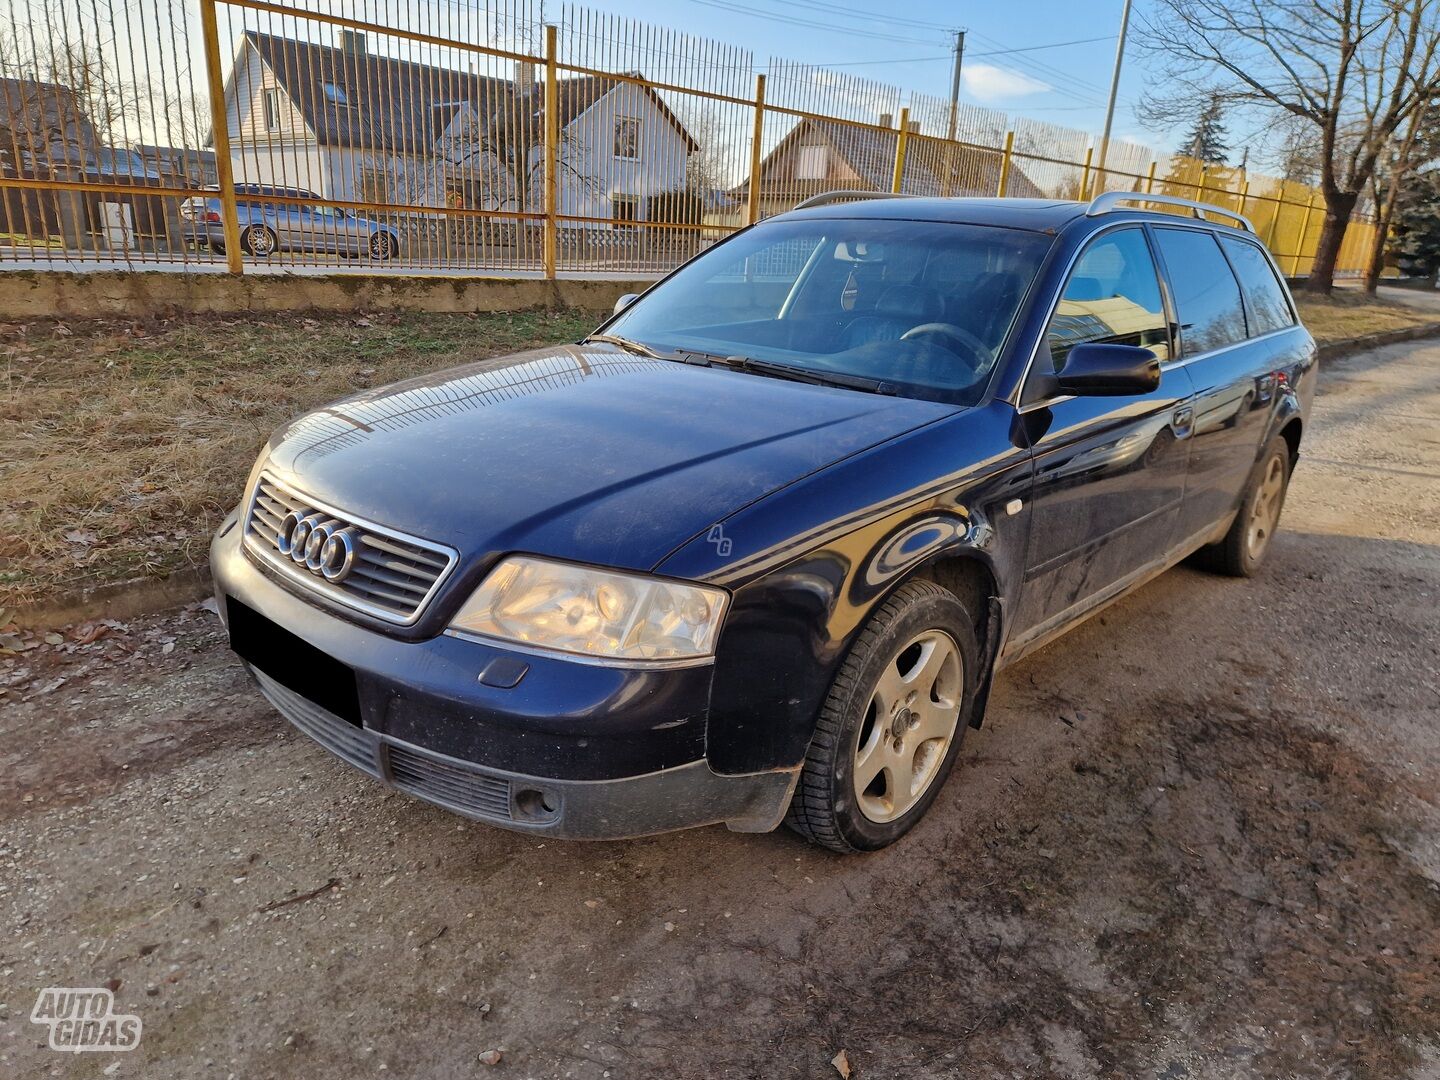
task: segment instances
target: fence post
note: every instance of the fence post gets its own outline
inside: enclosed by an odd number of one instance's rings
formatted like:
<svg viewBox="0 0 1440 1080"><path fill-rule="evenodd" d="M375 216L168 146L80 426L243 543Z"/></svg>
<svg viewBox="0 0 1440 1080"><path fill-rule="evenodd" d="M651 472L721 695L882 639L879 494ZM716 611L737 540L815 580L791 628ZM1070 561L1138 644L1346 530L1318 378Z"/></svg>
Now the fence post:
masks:
<svg viewBox="0 0 1440 1080"><path fill-rule="evenodd" d="M1248 200L1248 194L1250 186L1250 182L1247 177L1242 184L1240 195L1239 213L1244 217Z"/></svg>
<svg viewBox="0 0 1440 1080"><path fill-rule="evenodd" d="M228 272L238 275L243 273L243 266L234 180L223 84L215 0L200 0L200 9L213 139L216 161L217 179L222 207L222 226Z"/></svg>
<svg viewBox="0 0 1440 1080"><path fill-rule="evenodd" d="M752 142L750 157L750 178L748 195L747 224L754 224L759 220L760 208L760 171L762 156L762 142L763 136L766 77L763 73L756 75L755 92L755 105Z"/></svg>
<svg viewBox="0 0 1440 1080"><path fill-rule="evenodd" d="M1081 202L1087 200L1090 182L1092 162L1094 149L1092 145L1086 149L1084 160L1079 197Z"/></svg>
<svg viewBox="0 0 1440 1080"><path fill-rule="evenodd" d="M1196 201L1205 202L1204 196L1208 189L1207 181L1208 179L1208 163L1202 163L1200 172L1200 176L1195 196Z"/></svg>
<svg viewBox="0 0 1440 1080"><path fill-rule="evenodd" d="M545 27L544 139L543 177L545 214L542 251L544 276L547 280L556 278L558 258L558 164L559 122L557 57L557 27L552 24Z"/></svg>
<svg viewBox="0 0 1440 1080"><path fill-rule="evenodd" d="M1012 159L1015 134L1013 130L1007 130L1005 137L1003 153L997 188L997 198L1003 198L1007 196Z"/></svg>
<svg viewBox="0 0 1440 1080"><path fill-rule="evenodd" d="M908 141L909 115L909 107L902 107L899 116L899 129L897 140L892 179L892 193L898 193L902 192L905 161Z"/></svg>
<svg viewBox="0 0 1440 1080"><path fill-rule="evenodd" d="M1153 194L1154 189L1155 177L1158 165L1157 161L1152 159L1149 165L1146 181L1145 194Z"/></svg>
<svg viewBox="0 0 1440 1080"><path fill-rule="evenodd" d="M1274 246L1280 217L1286 204L1284 197L1285 193L1284 181L1279 187L1279 193L1275 198L1275 206L1267 228L1264 243L1267 249L1274 253Z"/></svg>
<svg viewBox="0 0 1440 1080"><path fill-rule="evenodd" d="M1307 238L1315 200L1315 193L1312 188L1309 197L1296 244L1295 252L1292 256L1292 261L1290 277L1298 277L1302 252Z"/></svg>

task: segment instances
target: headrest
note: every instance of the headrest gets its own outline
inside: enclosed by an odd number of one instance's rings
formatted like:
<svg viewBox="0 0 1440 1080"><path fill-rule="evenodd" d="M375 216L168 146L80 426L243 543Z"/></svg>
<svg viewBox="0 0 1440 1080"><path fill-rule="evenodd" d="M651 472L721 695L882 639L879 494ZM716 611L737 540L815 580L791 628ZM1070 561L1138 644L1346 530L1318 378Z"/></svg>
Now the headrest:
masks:
<svg viewBox="0 0 1440 1080"><path fill-rule="evenodd" d="M937 317L942 305L937 291L913 285L894 285L887 288L880 294L876 307L876 313L906 317Z"/></svg>

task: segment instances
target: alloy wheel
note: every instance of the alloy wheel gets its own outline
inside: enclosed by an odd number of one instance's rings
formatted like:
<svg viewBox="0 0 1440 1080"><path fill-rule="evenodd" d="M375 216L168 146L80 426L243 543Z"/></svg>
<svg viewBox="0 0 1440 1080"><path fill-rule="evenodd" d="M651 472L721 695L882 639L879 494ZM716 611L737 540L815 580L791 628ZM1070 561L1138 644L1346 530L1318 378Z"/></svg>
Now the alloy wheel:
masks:
<svg viewBox="0 0 1440 1080"><path fill-rule="evenodd" d="M270 231L262 226L253 226L247 231L246 244L252 254L258 257L266 257L273 253L274 247L274 240Z"/></svg>
<svg viewBox="0 0 1440 1080"><path fill-rule="evenodd" d="M945 631L931 629L917 635L900 648L882 672L857 735L853 765L855 795L862 813L870 820L881 824L901 817L922 798L934 780L954 738L964 692L963 663L958 645Z"/></svg>
<svg viewBox="0 0 1440 1080"><path fill-rule="evenodd" d="M1246 537L1247 551L1251 558L1258 559L1263 553L1278 523L1284 490L1284 464L1280 456L1276 455L1269 459L1251 507Z"/></svg>

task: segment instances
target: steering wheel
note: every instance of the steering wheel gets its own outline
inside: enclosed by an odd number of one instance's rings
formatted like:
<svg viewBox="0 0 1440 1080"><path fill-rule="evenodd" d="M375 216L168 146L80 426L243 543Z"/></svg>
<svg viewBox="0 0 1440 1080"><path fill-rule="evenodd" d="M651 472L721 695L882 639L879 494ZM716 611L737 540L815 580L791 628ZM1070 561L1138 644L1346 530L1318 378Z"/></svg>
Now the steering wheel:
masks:
<svg viewBox="0 0 1440 1080"><path fill-rule="evenodd" d="M953 324L941 322L930 322L912 327L901 336L901 340L912 340L924 337L935 337L944 339L952 352L958 352L953 346L958 343L970 356L961 355L975 371L980 372L993 363L994 357L990 349L971 333L963 328Z"/></svg>

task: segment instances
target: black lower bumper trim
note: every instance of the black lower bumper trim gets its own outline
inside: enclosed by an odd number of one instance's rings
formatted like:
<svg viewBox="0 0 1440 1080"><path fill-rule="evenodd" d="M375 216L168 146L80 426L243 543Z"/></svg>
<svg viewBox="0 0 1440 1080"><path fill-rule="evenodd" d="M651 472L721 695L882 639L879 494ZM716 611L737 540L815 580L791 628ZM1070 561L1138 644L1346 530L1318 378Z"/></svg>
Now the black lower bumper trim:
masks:
<svg viewBox="0 0 1440 1080"><path fill-rule="evenodd" d="M632 777L610 780L558 780L493 769L443 755L348 722L250 666L263 694L295 727L347 763L400 790L468 818L509 829L577 839L618 839L722 822L735 831L770 831L783 819L799 769L740 775L721 775L712 771L704 760Z"/></svg>

